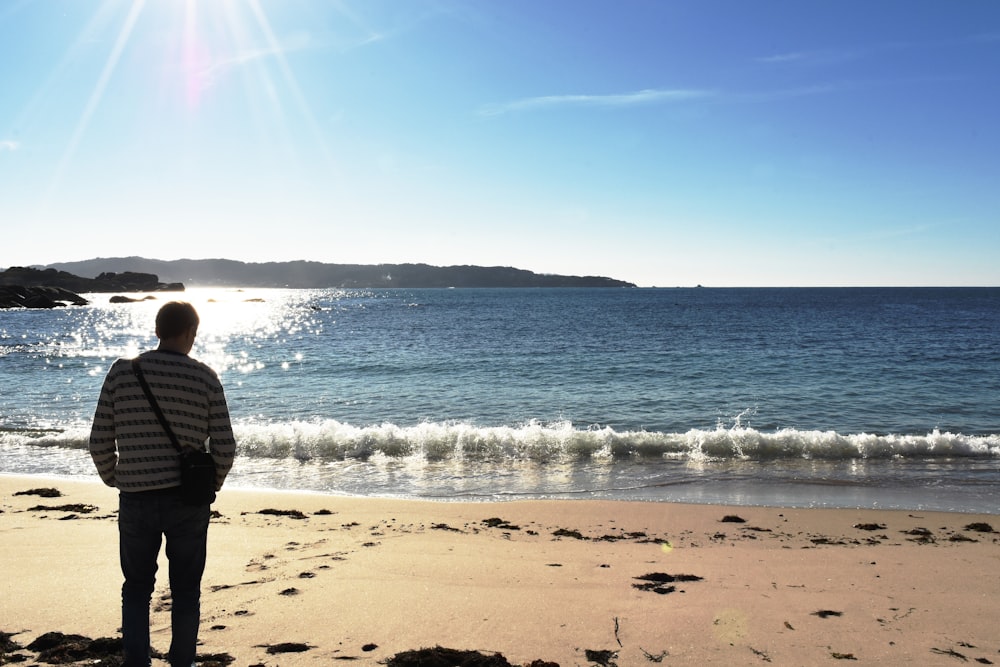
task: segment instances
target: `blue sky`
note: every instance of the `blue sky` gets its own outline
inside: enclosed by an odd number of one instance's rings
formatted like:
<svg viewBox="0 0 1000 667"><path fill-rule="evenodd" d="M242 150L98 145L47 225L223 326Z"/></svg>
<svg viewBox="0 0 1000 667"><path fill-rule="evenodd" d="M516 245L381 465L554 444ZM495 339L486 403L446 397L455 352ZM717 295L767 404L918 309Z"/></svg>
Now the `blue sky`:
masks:
<svg viewBox="0 0 1000 667"><path fill-rule="evenodd" d="M504 265L546 273L611 276L646 286L895 285L1000 285L1000 3L993 0L934 1L558 0L1 0L0 5L0 267L133 255L164 259L221 257L253 262L305 259L333 263L404 263Z"/></svg>

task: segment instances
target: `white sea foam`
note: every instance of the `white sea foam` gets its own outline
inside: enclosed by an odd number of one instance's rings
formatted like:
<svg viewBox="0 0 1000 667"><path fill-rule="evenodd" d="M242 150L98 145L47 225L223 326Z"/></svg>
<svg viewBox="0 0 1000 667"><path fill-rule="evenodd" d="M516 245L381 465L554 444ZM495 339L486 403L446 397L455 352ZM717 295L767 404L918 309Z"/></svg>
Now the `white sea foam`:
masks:
<svg viewBox="0 0 1000 667"><path fill-rule="evenodd" d="M699 461L846 460L1000 458L1000 435L975 436L936 431L921 435L883 434L842 434L832 431L801 431L787 428L768 433L747 427L693 429L681 434L644 431L617 431L609 427L579 428L567 421L545 424L535 421L520 426L480 427L466 423L422 423L406 427L390 423L359 427L333 420L305 422L242 423L235 426L240 456L257 459L336 460L369 458L482 461L569 462L573 461L654 460L659 459ZM88 432L80 427L61 431L0 431L0 443L74 449L86 448Z"/></svg>

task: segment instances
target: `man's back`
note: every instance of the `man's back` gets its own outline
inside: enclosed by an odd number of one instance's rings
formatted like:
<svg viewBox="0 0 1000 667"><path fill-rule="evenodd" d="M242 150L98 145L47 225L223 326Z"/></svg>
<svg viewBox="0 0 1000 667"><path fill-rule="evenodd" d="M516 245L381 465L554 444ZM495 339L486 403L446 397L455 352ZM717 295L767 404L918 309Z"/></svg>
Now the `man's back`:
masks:
<svg viewBox="0 0 1000 667"><path fill-rule="evenodd" d="M90 446L98 471L105 483L127 493L175 487L180 484L178 453L163 430L132 369L130 359L119 359L112 366L105 380L95 413ZM203 450L208 439L221 481L231 468L236 447L223 388L216 373L208 366L183 354L166 351L150 351L139 356L139 363L152 391L179 441L186 448Z"/></svg>

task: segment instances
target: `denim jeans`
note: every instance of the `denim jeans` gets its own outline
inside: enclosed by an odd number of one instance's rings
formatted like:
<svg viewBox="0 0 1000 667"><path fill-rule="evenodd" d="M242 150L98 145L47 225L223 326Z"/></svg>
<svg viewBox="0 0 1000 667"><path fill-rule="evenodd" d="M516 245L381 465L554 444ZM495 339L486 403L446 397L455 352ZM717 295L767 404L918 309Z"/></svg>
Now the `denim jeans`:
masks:
<svg viewBox="0 0 1000 667"><path fill-rule="evenodd" d="M122 628L124 655L123 667L147 667L151 664L149 623L151 598L154 588L161 538L165 536L171 596L171 624L172 636L168 657L171 667L190 667L194 663L200 619L200 586L206 560L207 532L210 516L210 505L189 506L182 503L178 495L168 492L145 492L141 493L121 493L119 512L120 559L124 580L122 591Z"/></svg>

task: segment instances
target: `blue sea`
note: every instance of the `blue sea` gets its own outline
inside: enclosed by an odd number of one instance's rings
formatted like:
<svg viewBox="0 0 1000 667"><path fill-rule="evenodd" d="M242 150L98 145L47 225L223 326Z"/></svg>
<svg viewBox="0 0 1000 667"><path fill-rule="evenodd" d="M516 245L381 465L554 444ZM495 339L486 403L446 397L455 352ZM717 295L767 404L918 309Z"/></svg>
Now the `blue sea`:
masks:
<svg viewBox="0 0 1000 667"><path fill-rule="evenodd" d="M152 325L157 308L170 297L194 302L203 319L193 356L215 367L224 381L239 443L239 458L227 485L351 495L473 501L524 499L607 499L796 507L848 507L1000 513L1000 288L538 289L194 289L127 304L110 304L108 294L90 294L91 306L0 312L0 473L96 479L87 449L89 424L104 374L114 360L156 346Z"/></svg>

